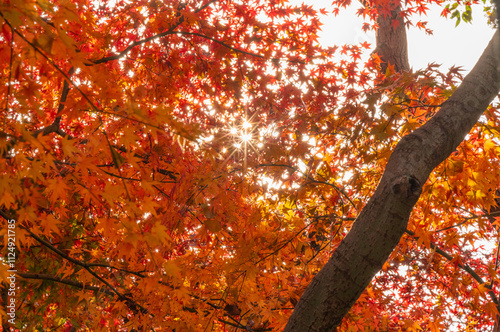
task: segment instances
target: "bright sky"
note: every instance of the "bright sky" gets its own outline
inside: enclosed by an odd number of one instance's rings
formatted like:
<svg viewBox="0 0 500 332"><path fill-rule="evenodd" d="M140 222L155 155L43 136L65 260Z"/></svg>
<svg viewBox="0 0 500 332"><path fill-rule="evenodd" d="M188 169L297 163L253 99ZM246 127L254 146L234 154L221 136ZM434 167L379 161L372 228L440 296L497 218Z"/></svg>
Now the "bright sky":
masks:
<svg viewBox="0 0 500 332"><path fill-rule="evenodd" d="M487 45L494 32L487 24L487 19L480 5L472 6L473 18L472 24L462 22L455 28L455 19L447 19L440 16L443 7L435 5L431 7L427 16L422 17L421 21L429 21L427 27L434 31L434 35L428 35L423 31L416 28L410 28L408 32L408 40L410 64L414 69L426 67L428 63L435 62L441 64L443 72L453 65L462 66L468 71L472 68ZM364 20L356 15L357 4L353 0L353 5L349 8L341 11L337 17L332 15L322 20L324 24L322 33L320 35L322 42L328 45L352 43L367 41L375 47L375 33L364 34L361 27ZM294 3L303 3L312 4L317 8L323 7L327 9L331 8L331 0L295 0ZM415 16L414 21L417 21Z"/></svg>

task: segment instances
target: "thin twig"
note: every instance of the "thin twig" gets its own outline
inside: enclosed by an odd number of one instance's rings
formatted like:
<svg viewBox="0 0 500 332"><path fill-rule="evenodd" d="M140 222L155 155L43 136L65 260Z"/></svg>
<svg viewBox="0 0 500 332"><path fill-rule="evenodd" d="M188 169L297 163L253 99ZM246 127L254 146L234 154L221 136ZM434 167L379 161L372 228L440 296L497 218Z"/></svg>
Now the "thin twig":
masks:
<svg viewBox="0 0 500 332"><path fill-rule="evenodd" d="M184 16L180 16L177 22L172 25L169 29L161 33L139 40L135 41L128 46L123 50L115 55L104 57L100 59L92 61L93 64L98 64L120 59L124 56L131 50L135 47L156 39L169 35L174 33L174 30L182 24L185 20ZM212 0L203 5L194 12L197 13L206 8L211 4L219 0ZM180 15L180 11L176 14Z"/></svg>
<svg viewBox="0 0 500 332"><path fill-rule="evenodd" d="M434 231L434 233L440 232L453 228L460 226L471 220L475 219L484 218L482 217L487 218L491 217L498 216L500 215L500 211L499 211L488 214L478 215L477 215L470 212L473 216L471 217L464 217L464 221L460 222L461 223L456 224L446 227Z"/></svg>
<svg viewBox="0 0 500 332"><path fill-rule="evenodd" d="M344 190L343 189L336 186L335 184L324 181L320 181L313 178L309 175L302 172L296 168L287 164L270 164L266 163L268 164L260 164L256 166L257 168L266 167L283 167L291 169L295 172L302 174L306 179L310 181L309 183L324 184L332 187L340 194L346 198L356 211L358 211L355 205Z"/></svg>
<svg viewBox="0 0 500 332"><path fill-rule="evenodd" d="M263 59L266 59L266 57L262 55L255 53L236 48L221 41L212 37L204 35L200 33L192 32L186 32L180 31L178 32L173 32L172 34L188 35L201 37L212 41L218 44L236 52L256 57ZM268 60L279 60L281 59L277 59L271 58Z"/></svg>
<svg viewBox="0 0 500 332"><path fill-rule="evenodd" d="M484 284L488 289L488 293L493 302L497 305L499 304L498 299L493 291L490 286L488 286L482 278L468 265L454 260L452 256L441 249L435 244L431 242L430 245L432 249L450 262L452 262L462 269L462 270L466 272L474 279L480 284ZM405 232L410 235L415 239L418 239L414 232L407 229Z"/></svg>
<svg viewBox="0 0 500 332"><path fill-rule="evenodd" d="M122 294L114 287L107 281L91 269L89 265L78 260L73 258L51 244L47 241L41 238L35 234L25 226L19 225L20 228L28 232L30 236L49 249L68 261L83 268L87 271L93 276L109 288L118 298L123 300L126 302L130 309L134 310L138 307L140 312L144 314L150 312L148 310L130 298ZM4 219L9 220L13 219L8 216L4 211L0 210L0 214Z"/></svg>
<svg viewBox="0 0 500 332"><path fill-rule="evenodd" d="M14 28L10 25L11 31L11 41L10 50L9 71L8 83L6 99L5 113L3 127L4 132L6 128L6 122L7 116L9 109L9 100L11 87L12 73L13 58L14 38L15 34L14 33Z"/></svg>
<svg viewBox="0 0 500 332"><path fill-rule="evenodd" d="M44 58L46 59L48 63L52 65L58 72L62 74L62 75L82 96L91 106L95 111L99 112L100 110L80 88L70 78L60 67L35 45L26 38L18 30L14 30L17 35L19 36L28 44L38 53ZM6 23L12 30L12 26L8 20L4 16L1 11L0 14Z"/></svg>

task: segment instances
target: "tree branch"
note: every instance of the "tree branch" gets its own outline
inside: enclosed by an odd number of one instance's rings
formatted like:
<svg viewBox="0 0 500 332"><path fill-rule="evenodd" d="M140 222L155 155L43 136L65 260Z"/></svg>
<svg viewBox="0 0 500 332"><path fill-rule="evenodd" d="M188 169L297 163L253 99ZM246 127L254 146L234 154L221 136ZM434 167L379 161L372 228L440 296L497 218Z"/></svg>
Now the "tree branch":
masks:
<svg viewBox="0 0 500 332"><path fill-rule="evenodd" d="M30 279L47 280L56 282L72 286L81 289L86 290L90 290L96 292L101 292L111 296L115 295L114 293L108 290L95 286L91 286L83 284L83 283L64 278L59 277L47 274L29 273L18 273L16 274L25 279Z"/></svg>
<svg viewBox="0 0 500 332"><path fill-rule="evenodd" d="M134 42L128 46L123 50L115 55L104 57L100 59L92 61L93 64L97 64L104 63L122 58L124 56L131 50L135 47L156 39L175 33L174 30L182 24L185 20L185 19L178 10L177 14L179 18L177 22L175 23L167 30L163 32ZM208 7L210 5L219 0L211 0L197 9L194 13L197 13Z"/></svg>
<svg viewBox="0 0 500 332"><path fill-rule="evenodd" d="M227 44L224 42L209 36L204 35L200 33L192 32L185 32L179 31L181 32L173 32L173 34L196 36L204 38L214 42L238 53L244 54L256 57L263 59L266 59L266 57L262 55L237 48ZM272 58L268 60L280 60L278 59Z"/></svg>
<svg viewBox="0 0 500 332"><path fill-rule="evenodd" d="M108 282L91 269L89 265L81 262L73 258L51 244L47 241L41 238L35 234L25 226L19 225L20 228L28 232L30 236L49 249L68 261L83 268L94 277L105 285L112 292L120 299L125 301L130 309L135 312L139 307L139 311L144 314L149 312L148 310L140 305L130 298L122 294L114 287ZM13 219L8 216L4 211L0 210L0 214L4 219L9 220Z"/></svg>
<svg viewBox="0 0 500 332"><path fill-rule="evenodd" d="M430 245L433 250L440 255L446 259L450 262L456 263L459 268L466 272L475 280L480 284L485 284L488 289L489 289L488 293L493 302L497 305L499 304L498 299L493 291L492 292L491 286L486 285L486 282L468 265L455 260L452 256L440 248L435 244L431 242ZM412 237L417 240L418 238L413 231L407 230L405 232Z"/></svg>

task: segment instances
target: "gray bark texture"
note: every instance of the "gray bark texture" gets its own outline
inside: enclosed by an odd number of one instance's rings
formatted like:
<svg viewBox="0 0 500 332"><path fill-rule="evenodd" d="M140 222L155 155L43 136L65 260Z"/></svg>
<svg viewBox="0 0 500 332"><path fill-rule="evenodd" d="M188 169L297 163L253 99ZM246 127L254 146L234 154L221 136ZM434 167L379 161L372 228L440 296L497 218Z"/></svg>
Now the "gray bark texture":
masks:
<svg viewBox="0 0 500 332"><path fill-rule="evenodd" d="M381 180L374 194L356 219L351 230L327 263L311 282L297 304L285 328L284 332L301 332L314 331L325 332L334 331L348 311L382 266L398 243L406 229L410 214L421 193L422 186L426 181L432 170L448 157L462 141L500 90L500 36L497 31L475 66L455 92L442 106L439 112L425 124L410 134L402 138L393 151Z"/></svg>
<svg viewBox="0 0 500 332"><path fill-rule="evenodd" d="M401 10L399 3L390 9L390 14L384 15L380 15L377 19L378 28L376 34L376 49L372 52L378 54L382 61L381 66L382 72L385 72L389 64L393 65L396 72L406 71L410 69L408 57L407 36L404 21L400 14Z"/></svg>

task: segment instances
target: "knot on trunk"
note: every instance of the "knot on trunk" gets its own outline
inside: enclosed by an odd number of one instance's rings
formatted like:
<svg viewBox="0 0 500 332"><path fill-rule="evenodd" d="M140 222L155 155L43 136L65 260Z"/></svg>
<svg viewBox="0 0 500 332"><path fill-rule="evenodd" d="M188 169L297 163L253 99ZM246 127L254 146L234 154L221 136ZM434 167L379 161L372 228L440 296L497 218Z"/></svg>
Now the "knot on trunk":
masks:
<svg viewBox="0 0 500 332"><path fill-rule="evenodd" d="M402 195L407 198L417 198L421 195L422 185L416 177L409 175L404 175L398 178L397 178L392 186L392 192L397 195Z"/></svg>

